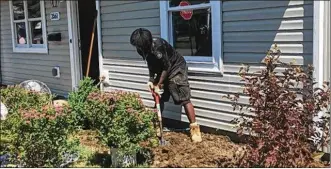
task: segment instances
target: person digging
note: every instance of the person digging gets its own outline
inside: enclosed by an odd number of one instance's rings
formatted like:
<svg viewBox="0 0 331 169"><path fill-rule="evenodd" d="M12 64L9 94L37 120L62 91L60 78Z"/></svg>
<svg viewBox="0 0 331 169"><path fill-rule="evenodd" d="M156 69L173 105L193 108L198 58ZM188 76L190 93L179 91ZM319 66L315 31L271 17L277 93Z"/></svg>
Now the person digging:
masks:
<svg viewBox="0 0 331 169"><path fill-rule="evenodd" d="M149 80L147 83L149 91L153 90L158 93L161 97L160 101L161 113L164 109L164 103L169 101L171 95L176 105L180 105L184 107L185 111L190 123L190 135L193 142L201 142L202 140L200 129L195 117L195 112L194 107L190 100L191 96L191 92L188 80L188 68L185 61L184 57L173 48L168 42L161 38L156 37L152 37L151 33L148 29L140 28L133 31L130 38L130 44L136 47L138 54L142 56L143 60L147 62L147 64L149 71Z"/></svg>

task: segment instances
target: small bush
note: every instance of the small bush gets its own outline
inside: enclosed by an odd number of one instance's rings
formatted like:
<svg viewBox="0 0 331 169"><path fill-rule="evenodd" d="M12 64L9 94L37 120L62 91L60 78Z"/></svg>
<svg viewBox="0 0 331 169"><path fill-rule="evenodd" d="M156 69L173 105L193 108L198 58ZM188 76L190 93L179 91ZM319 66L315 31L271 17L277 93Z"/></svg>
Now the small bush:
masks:
<svg viewBox="0 0 331 169"><path fill-rule="evenodd" d="M51 104L54 97L54 96L50 95L46 93L42 93L38 92L30 91L18 86L9 86L6 88L2 88L0 89L0 93L1 97L0 98L2 103L4 103L8 109L10 115L11 114L17 112L17 110L21 109L30 108L34 108L41 107L48 104Z"/></svg>
<svg viewBox="0 0 331 169"><path fill-rule="evenodd" d="M32 108L20 111L20 119L18 120L19 124L13 131L16 135L15 142L15 150L20 157L20 161L24 164L24 167L59 167L64 161L62 153L72 153L73 149L78 146L78 141L68 141L68 137L71 133L70 126L70 122L66 121L71 111L66 107L55 107L47 105L39 109Z"/></svg>
<svg viewBox="0 0 331 169"><path fill-rule="evenodd" d="M0 88L0 96L1 102L5 104L8 109L8 114L6 120L1 122L0 125L1 129L0 134L1 134L0 141L0 155L7 153L13 148L15 140L18 136L18 133L15 133L17 128L20 126L20 117L19 110L23 109L32 108L40 108L45 105L50 105L54 96L50 95L46 93L41 93L27 90L21 87L17 86L9 86L6 88Z"/></svg>
<svg viewBox="0 0 331 169"><path fill-rule="evenodd" d="M280 51L277 47L270 51L264 60L265 68L261 71L253 73L249 73L249 67L240 69L240 75L245 83L244 94L249 95L249 105L246 109L255 114L253 117L243 113L240 119L234 120L238 126L238 133L242 136L244 132L248 132L250 136L248 140L247 152L243 156L238 167L306 167L310 165L312 161L312 152L316 150L316 146L311 142L310 138L316 134L315 127L318 126L326 129L322 136L326 142L329 137L328 127L329 120L324 117L318 123L312 119L317 117L319 112L326 109L330 104L330 91L325 83L324 88L315 88L313 91L313 68L310 66L304 68L290 64L286 64L279 61ZM239 94L232 96L226 96L234 101L234 108L244 110L242 105L238 104ZM277 67L284 67L287 69L280 74L276 70Z"/></svg>
<svg viewBox="0 0 331 169"><path fill-rule="evenodd" d="M25 167L58 167L63 161L62 154L60 153L73 151L73 147L77 145L77 141L68 141L67 138L69 134L73 131L72 123L70 120L70 109L66 108L54 107L52 105L52 100L54 96L48 94L30 91L18 86L9 86L9 87L1 89L1 100L8 108L9 113L7 119L1 122L1 126L0 151L1 155L7 153L11 154L15 164L18 160ZM15 155L19 157L19 159L15 159Z"/></svg>
<svg viewBox="0 0 331 169"><path fill-rule="evenodd" d="M89 112L89 119L94 123L92 123L99 132L101 140L107 145L111 148L118 148L121 154L129 155L133 153L136 153L141 150L139 143L151 139L155 137L154 123L156 119L156 113L146 108L143 104L139 95L134 93L119 91L115 91L113 92L97 92L91 93L88 97L87 102L89 106L88 110Z"/></svg>
<svg viewBox="0 0 331 169"><path fill-rule="evenodd" d="M88 77L81 81L77 90L70 93L68 98L68 102L72 110L72 117L74 122L74 126L81 127L86 128L84 129L90 128L89 123L87 118L85 108L86 110L86 100L88 96L91 92L95 92L99 90L98 89L94 84L94 81L90 78Z"/></svg>

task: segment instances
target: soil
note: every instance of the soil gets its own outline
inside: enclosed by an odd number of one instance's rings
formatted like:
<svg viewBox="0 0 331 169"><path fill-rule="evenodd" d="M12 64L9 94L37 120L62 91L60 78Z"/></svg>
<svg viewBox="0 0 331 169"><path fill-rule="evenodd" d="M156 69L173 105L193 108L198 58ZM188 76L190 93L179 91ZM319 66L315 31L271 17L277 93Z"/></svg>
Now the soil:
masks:
<svg viewBox="0 0 331 169"><path fill-rule="evenodd" d="M152 167L174 167L183 168L210 167L235 167L234 155L242 146L234 143L227 137L218 135L208 134L202 133L202 137L203 141L200 143L192 143L188 134L189 133L171 132L165 132L164 135L165 140L169 142L169 144L162 146L157 147L151 150L154 157Z"/></svg>
<svg viewBox="0 0 331 169"><path fill-rule="evenodd" d="M77 135L78 139L79 138L81 145L83 145L90 148L91 150L91 151L95 152L104 153L108 153L109 149L108 147L104 145L98 140L96 131L88 130L81 130Z"/></svg>
<svg viewBox="0 0 331 169"><path fill-rule="evenodd" d="M232 142L229 137L218 135L202 133L202 137L203 141L200 143L194 143L190 140L189 133L173 132L165 132L164 135L165 140L169 142L166 146L159 146L155 148L150 149L152 153L153 157L152 163L151 167L160 168L214 168L218 167L225 168L237 168L240 160L236 158L241 156L243 152L244 145L237 144ZM324 162L318 160L312 163L310 167L324 168L330 166L330 164Z"/></svg>
<svg viewBox="0 0 331 169"><path fill-rule="evenodd" d="M145 147L151 150L152 156L152 164L146 167L159 168L202 168L214 168L218 167L225 168L237 168L239 160L234 157L238 157L238 153L242 152L244 145L237 144L232 142L229 137L221 135L202 133L202 137L203 141L200 143L193 143L190 139L188 132L164 132L164 137L168 144L164 146L160 146L153 148ZM88 147L91 151L95 152L93 160L89 162L75 165L75 167L98 167L106 168L110 166L109 152L109 148L98 141L96 131L86 130L78 133L77 135L82 145ZM318 168L324 168L331 165L320 161L316 161L311 164L311 167Z"/></svg>

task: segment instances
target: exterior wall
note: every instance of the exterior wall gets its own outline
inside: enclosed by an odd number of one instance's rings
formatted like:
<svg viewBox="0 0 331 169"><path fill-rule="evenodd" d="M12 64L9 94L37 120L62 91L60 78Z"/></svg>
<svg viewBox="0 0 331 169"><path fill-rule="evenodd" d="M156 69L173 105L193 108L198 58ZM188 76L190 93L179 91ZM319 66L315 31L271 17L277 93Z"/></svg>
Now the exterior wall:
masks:
<svg viewBox="0 0 331 169"><path fill-rule="evenodd" d="M66 3L64 2L60 3L58 7L53 8L50 1L45 1L47 34L55 32L61 32L62 36L62 42L48 42L49 54L20 53L13 53L12 44L12 37L9 7L9 1L2 1L1 5L1 67L2 83L7 85L12 84L17 84L25 80L33 79L42 81L47 84L54 94L66 95L71 89L70 59L68 37L68 27ZM52 75L52 68L55 66L60 66L61 76L60 78L54 78ZM54 11L55 12L60 12L61 16L59 21L51 21L49 14Z"/></svg>
<svg viewBox="0 0 331 169"><path fill-rule="evenodd" d="M242 92L242 82L237 74L242 62L251 64L250 71L256 71L261 68L259 64L272 44L276 42L279 46L283 53L282 60L291 62L294 58L298 64L305 64L312 63L313 19L313 1L292 1L272 1L268 2L254 1L223 1L222 10L223 59L224 63L224 74L205 74L189 72L189 79L192 90L192 101L196 109L197 120L202 125L230 131L235 131L230 121L239 116L239 112L233 111L232 105L228 100L222 99L222 96L230 93ZM159 5L159 1L148 1L144 2L132 1L101 1L102 38L103 50L103 70L109 72L109 86L106 90L117 89L122 89L139 93L147 105L153 105L153 100L150 93L148 93L146 85L148 78L148 71L146 65L142 60L133 47L129 43L129 37L133 30L139 27L144 27L151 30L155 36L159 36L160 32ZM184 111L181 107L176 106L170 102L166 105L164 117L177 120L188 121ZM248 98L243 96L240 101L242 103L248 103Z"/></svg>

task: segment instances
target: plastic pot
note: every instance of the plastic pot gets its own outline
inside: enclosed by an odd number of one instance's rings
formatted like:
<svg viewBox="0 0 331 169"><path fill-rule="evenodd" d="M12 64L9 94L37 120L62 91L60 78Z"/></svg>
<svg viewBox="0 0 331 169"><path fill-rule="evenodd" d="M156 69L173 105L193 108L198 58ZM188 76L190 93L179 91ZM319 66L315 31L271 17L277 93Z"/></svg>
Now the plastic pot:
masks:
<svg viewBox="0 0 331 169"><path fill-rule="evenodd" d="M111 160L113 168L114 167L129 167L135 165L137 162L137 155L136 153L127 155L120 155L117 148L111 148L110 150L111 156Z"/></svg>

